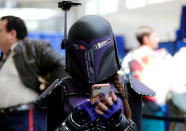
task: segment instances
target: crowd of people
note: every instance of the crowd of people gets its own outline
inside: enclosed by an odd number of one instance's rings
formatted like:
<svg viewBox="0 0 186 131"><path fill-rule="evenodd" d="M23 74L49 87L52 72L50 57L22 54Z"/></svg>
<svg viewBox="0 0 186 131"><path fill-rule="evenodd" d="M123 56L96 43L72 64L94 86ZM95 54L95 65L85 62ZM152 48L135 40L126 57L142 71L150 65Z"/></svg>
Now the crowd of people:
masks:
<svg viewBox="0 0 186 131"><path fill-rule="evenodd" d="M184 76L185 74L185 65L183 60L186 55L184 54L185 47L182 47L173 57L168 53L166 49L158 49L159 40L158 36L155 31L155 30L148 26L142 26L137 29L136 34L136 38L140 44L139 48L130 51L124 58L122 64L122 70L126 73L130 73L136 78L143 83L156 92L156 96L153 97L149 96L143 96L143 105L142 110L143 114L154 116L162 116L162 117L166 116L170 117L171 116L183 116L186 108L184 103L185 93L185 88L184 86L186 81ZM181 124L171 124L171 126L164 121L160 120L147 119L143 118L142 127L144 131L155 131L158 126L158 131L164 131L169 129L174 131L179 130L185 130ZM177 127L174 125L180 125Z"/></svg>
<svg viewBox="0 0 186 131"><path fill-rule="evenodd" d="M55 131L84 131L82 130L97 131L101 130L109 131L113 130L122 131L133 131L156 131L158 126L158 131L166 131L166 125L164 121L160 121L146 119L142 119L142 113L158 116L164 116L165 112L168 112L166 106L177 107L183 112L182 115L186 112L186 105L184 104L185 92L185 64L183 60L185 56L185 48L182 49L172 57L165 49L158 49L159 38L154 29L148 26L142 26L137 29L136 34L136 38L140 44L139 48L132 50L125 56L121 65L118 55L117 46L112 28L109 22L105 18L95 15L90 15L79 18L71 27L68 34L68 41L65 47L66 55L66 59L52 48L48 42L26 38L28 32L24 22L21 18L14 16L5 16L0 19L0 47L1 51L0 70L0 130L7 131ZM105 84L109 85L108 94L103 91L96 98L92 96L94 88L97 84L102 88L101 84ZM133 79L141 84L132 85ZM171 104L166 102L171 95ZM124 71L124 77L117 72ZM153 91L157 94L152 97ZM39 104L35 101L39 99ZM144 87L137 87L142 85Z"/></svg>

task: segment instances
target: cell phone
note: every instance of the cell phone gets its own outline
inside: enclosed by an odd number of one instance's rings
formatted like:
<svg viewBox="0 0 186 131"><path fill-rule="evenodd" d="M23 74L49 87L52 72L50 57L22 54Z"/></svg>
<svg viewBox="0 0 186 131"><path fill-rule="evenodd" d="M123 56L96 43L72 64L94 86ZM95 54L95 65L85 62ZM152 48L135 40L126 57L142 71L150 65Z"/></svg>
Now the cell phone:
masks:
<svg viewBox="0 0 186 131"><path fill-rule="evenodd" d="M99 96L102 94L109 96L110 96L111 87L110 84L94 84L93 86L92 84L91 93L91 97L93 100L94 101L100 100Z"/></svg>

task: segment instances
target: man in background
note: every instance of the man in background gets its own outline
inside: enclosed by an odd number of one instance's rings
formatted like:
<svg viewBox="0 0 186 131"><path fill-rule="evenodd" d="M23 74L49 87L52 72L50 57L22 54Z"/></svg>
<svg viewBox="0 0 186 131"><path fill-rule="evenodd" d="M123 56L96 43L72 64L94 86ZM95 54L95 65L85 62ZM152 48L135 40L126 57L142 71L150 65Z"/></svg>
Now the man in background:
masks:
<svg viewBox="0 0 186 131"><path fill-rule="evenodd" d="M0 66L0 129L4 131L46 131L46 116L45 111L38 108L36 106L34 103L42 91L52 82L56 79L64 77L66 75L64 69L64 59L61 55L51 48L50 44L46 42L42 41L27 39L27 29L24 22L21 18L13 16L3 16L0 21L0 48L2 53L1 57Z"/></svg>
<svg viewBox="0 0 186 131"><path fill-rule="evenodd" d="M170 70L169 69L171 58L171 57L167 52L165 49L161 49L157 50L159 41L159 39L156 33L151 27L147 26L142 26L137 30L136 35L136 37L139 43L140 43L140 47L134 50L130 51L124 59L122 65L123 70L127 73L132 73L134 77L141 81L143 83L156 92L156 96L155 97L145 96L143 98L143 105L142 112L146 113L146 114L162 116L164 114L167 94L169 90L170 86L170 79L168 75ZM144 131L156 131L158 126L158 131L164 131L165 129L164 122L162 121L158 121L147 119L143 119L143 121L142 126Z"/></svg>

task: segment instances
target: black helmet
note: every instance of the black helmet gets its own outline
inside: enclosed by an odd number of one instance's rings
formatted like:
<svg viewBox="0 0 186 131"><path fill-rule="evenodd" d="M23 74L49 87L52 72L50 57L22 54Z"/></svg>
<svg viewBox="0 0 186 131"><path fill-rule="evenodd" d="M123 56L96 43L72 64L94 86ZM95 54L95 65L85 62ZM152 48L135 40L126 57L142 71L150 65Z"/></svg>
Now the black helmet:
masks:
<svg viewBox="0 0 186 131"><path fill-rule="evenodd" d="M116 73L120 68L115 38L110 24L107 20L100 16L94 15L89 15L81 18L73 24L69 31L68 38L68 42L66 52L66 67L67 71L72 77L74 79L79 82L84 83L95 83L100 82L106 79Z"/></svg>

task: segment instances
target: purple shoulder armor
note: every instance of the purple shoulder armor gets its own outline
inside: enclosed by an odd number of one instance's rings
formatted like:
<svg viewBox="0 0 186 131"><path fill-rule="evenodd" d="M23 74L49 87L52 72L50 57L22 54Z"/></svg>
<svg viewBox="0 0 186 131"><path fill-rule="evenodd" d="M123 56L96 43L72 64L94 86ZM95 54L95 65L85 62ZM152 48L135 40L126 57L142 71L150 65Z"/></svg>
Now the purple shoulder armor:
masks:
<svg viewBox="0 0 186 131"><path fill-rule="evenodd" d="M121 81L125 84L123 85L126 86L130 85L130 89L131 87L137 94L145 96L155 96L155 92L144 84L135 78L130 74L127 74L120 77Z"/></svg>

